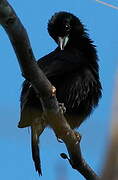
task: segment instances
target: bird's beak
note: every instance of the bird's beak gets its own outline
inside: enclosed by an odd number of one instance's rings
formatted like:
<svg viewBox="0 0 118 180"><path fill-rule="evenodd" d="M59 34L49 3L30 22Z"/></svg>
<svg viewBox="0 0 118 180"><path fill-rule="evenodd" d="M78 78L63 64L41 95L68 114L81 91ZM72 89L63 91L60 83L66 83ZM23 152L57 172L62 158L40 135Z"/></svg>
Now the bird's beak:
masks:
<svg viewBox="0 0 118 180"><path fill-rule="evenodd" d="M63 36L65 37L58 37L58 43L60 47L61 50L65 50L64 49L68 42L69 38L68 36Z"/></svg>

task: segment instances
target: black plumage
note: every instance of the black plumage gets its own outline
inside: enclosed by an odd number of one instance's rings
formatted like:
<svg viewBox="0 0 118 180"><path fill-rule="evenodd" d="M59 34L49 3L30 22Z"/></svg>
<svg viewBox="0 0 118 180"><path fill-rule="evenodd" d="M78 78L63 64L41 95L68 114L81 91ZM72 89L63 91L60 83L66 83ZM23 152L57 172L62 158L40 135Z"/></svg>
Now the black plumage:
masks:
<svg viewBox="0 0 118 180"><path fill-rule="evenodd" d="M70 13L64 12L58 12L60 13L55 13L49 21L48 26L48 31L50 35L56 42L58 46L54 51L38 60L38 65L43 71L47 78L51 81L52 85L56 87L56 95L59 103L64 103L66 110L65 116L72 129L79 127L82 122L90 115L93 110L98 104L99 100L101 96L101 84L99 78L99 72L98 59L95 46L94 46L92 41L89 37L83 25L77 17ZM39 152L38 145L38 137L41 133L47 124L40 118L42 113L42 109L41 104L30 82L29 83L26 79L23 84L21 95L21 116L20 121L18 127L22 128L26 127L31 126L32 132L32 151L33 159L35 163L36 170L41 174L40 159L38 156ZM41 121L41 123L38 122Z"/></svg>

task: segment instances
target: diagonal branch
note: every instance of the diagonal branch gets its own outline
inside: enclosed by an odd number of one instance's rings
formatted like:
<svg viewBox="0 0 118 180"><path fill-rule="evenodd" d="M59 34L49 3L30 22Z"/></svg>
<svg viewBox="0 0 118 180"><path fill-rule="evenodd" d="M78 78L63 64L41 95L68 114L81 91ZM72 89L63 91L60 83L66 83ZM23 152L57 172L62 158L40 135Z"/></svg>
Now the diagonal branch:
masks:
<svg viewBox="0 0 118 180"><path fill-rule="evenodd" d="M24 27L21 23L19 19L13 9L6 0L0 0L0 22L3 27L7 33L14 49L20 65L21 69L22 75L31 82L37 94L39 94L44 111L47 115L50 126L52 127L55 133L59 138L63 140L66 146L69 153L70 159L70 163L73 168L77 170L88 180L95 180L99 178L83 159L81 153L79 141L73 130L71 129L58 105L58 103L55 94L56 94L56 90L55 89L48 80L43 73L37 64L29 41L27 33Z"/></svg>

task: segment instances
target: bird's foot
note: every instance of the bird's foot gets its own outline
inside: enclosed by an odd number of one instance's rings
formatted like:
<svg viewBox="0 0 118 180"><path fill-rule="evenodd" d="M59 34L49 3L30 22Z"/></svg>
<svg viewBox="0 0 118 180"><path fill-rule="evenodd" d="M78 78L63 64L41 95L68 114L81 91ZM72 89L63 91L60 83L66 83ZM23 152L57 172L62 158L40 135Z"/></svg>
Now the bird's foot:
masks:
<svg viewBox="0 0 118 180"><path fill-rule="evenodd" d="M60 110L61 110L64 115L66 111L66 106L65 108L64 103L59 103Z"/></svg>

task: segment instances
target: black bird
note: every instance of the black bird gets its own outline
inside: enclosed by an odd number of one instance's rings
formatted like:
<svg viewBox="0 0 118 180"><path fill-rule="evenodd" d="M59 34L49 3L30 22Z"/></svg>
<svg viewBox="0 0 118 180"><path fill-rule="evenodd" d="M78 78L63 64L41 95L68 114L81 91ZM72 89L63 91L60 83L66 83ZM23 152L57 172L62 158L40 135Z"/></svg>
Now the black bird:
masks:
<svg viewBox="0 0 118 180"><path fill-rule="evenodd" d="M48 23L48 32L50 36L54 39L58 46L54 51L45 56L38 60L38 66L42 69L44 73L50 81L56 88L56 95L59 103L63 103L66 108L65 116L69 124L72 129L78 128L83 121L91 114L93 110L98 104L101 94L102 87L99 78L99 72L98 59L95 46L94 47L93 42L89 37L84 26L78 18L72 14L67 12L60 12L54 14ZM48 126L47 122L41 117L42 113L42 109L41 104L34 89L29 81L25 80L23 84L21 95L21 114L20 121L17 127L22 128L31 126L32 144L32 156L35 164L36 172L37 170L40 176L42 174L39 153L38 143L38 139L40 135L46 126Z"/></svg>

